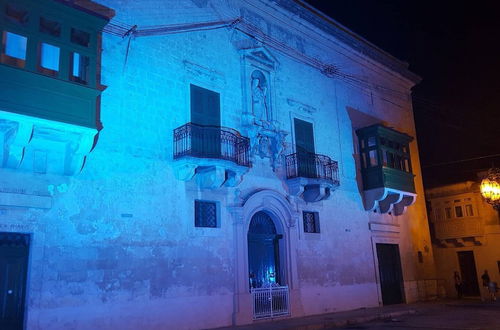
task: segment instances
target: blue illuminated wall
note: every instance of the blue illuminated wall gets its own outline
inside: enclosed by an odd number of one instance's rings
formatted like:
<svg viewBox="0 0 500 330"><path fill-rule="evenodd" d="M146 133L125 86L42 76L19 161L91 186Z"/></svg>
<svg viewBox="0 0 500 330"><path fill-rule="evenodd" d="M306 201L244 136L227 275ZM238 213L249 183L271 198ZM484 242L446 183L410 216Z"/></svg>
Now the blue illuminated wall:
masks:
<svg viewBox="0 0 500 330"><path fill-rule="evenodd" d="M192 329L226 326L253 322L248 274L247 235L251 216L261 210L269 212L281 236L279 248L283 284L289 285L292 317L364 307L378 306L381 298L373 246L378 242L399 243L404 271L406 302L418 300L417 279L432 278L432 254L425 254L425 264L416 264L416 253L430 243L425 225L425 205L421 199L401 217L364 211L356 164L356 143L353 129L382 122L415 136L409 91L415 82L404 68L396 70L356 51L353 44L344 44L327 31L333 27L323 22L304 21L291 13L301 8L291 2L234 2L230 6L214 1L129 1L99 0L100 4L115 9L116 15L102 33L101 82L106 88L100 96L98 118L103 127L91 132L79 128L45 124L33 141L25 146L25 157L18 168L0 169L0 230L32 233L32 241L28 282L27 329L72 328L128 329L147 328ZM190 84L220 93L221 124L250 138L252 167L236 167L230 162L195 160L180 162L173 159L173 130L190 122ZM286 177L285 155L295 152L294 117L313 124L315 151L338 162L340 185L329 197L313 203L291 193ZM252 74L258 70L266 77L266 105L270 113L264 122L254 121L252 97ZM216 201L218 222L215 228L194 227L194 200ZM302 211L318 212L321 232L304 233ZM358 78L358 83L325 73L313 58ZM422 190L416 143L411 150L418 195ZM74 155L82 155L82 171L64 172ZM223 23L242 16L241 31ZM208 29L195 28L198 22L219 22ZM47 48L47 67L51 68L55 55ZM372 86L390 86L394 93L384 93ZM79 149L85 139L90 147L83 151ZM229 183L228 173L240 179ZM36 170L37 166L64 170ZM374 54L382 51L365 44ZM262 42L248 36L251 30ZM276 40L286 44L286 48L276 46ZM159 33L152 33L157 26L163 27ZM272 39L259 35L264 30ZM314 23L328 28L318 30ZM379 55L389 62L397 60Z"/></svg>

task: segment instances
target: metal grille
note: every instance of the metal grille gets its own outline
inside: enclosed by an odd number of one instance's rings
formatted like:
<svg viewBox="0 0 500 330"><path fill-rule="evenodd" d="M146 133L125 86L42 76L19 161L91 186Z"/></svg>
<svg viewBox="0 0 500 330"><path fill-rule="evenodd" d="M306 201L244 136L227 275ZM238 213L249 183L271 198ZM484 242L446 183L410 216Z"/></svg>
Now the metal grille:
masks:
<svg viewBox="0 0 500 330"><path fill-rule="evenodd" d="M312 153L300 152L292 154L286 156L285 160L286 164L287 178L289 179L299 177L318 179L324 179L332 181L333 184L338 185L339 183L338 168L338 163L327 156Z"/></svg>
<svg viewBox="0 0 500 330"><path fill-rule="evenodd" d="M250 143L248 138L241 136L239 132L230 128L214 126L205 126L189 123L174 129L174 159L185 156L189 156L201 158L211 158L228 160L234 162L239 165L250 167L249 150Z"/></svg>
<svg viewBox="0 0 500 330"><path fill-rule="evenodd" d="M317 212L313 212L303 211L304 232L311 233L318 233L320 232L319 223L319 215Z"/></svg>
<svg viewBox="0 0 500 330"><path fill-rule="evenodd" d="M253 318L256 319L273 318L273 317L289 315L289 291L288 286L277 286L275 287L271 286L266 288L252 288L251 291L253 303Z"/></svg>
<svg viewBox="0 0 500 330"><path fill-rule="evenodd" d="M217 227L217 215L216 204L215 202L199 201L195 201L195 227L210 227L214 228Z"/></svg>

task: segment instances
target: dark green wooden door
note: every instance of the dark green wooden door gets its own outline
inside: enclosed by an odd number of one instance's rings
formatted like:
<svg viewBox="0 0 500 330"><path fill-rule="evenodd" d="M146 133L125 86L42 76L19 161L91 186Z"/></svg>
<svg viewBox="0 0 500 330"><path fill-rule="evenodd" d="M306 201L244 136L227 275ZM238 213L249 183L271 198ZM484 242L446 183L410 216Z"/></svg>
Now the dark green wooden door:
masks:
<svg viewBox="0 0 500 330"><path fill-rule="evenodd" d="M313 127L312 123L311 123L295 118L294 121L295 138L297 157L297 162L298 176L303 177L316 178L315 146L314 145L314 138Z"/></svg>
<svg viewBox="0 0 500 330"><path fill-rule="evenodd" d="M192 150L195 155L211 158L218 158L221 152L220 105L220 94L198 86L191 85L191 122L195 124L192 128Z"/></svg>
<svg viewBox="0 0 500 330"><path fill-rule="evenodd" d="M0 233L0 329L5 330L14 330L23 329L25 304L28 257L30 237L28 235L15 233Z"/></svg>
<svg viewBox="0 0 500 330"><path fill-rule="evenodd" d="M386 305L404 303L403 287L403 280L400 259L399 248L397 244L376 244L381 289L383 304Z"/></svg>
<svg viewBox="0 0 500 330"><path fill-rule="evenodd" d="M252 218L249 229L248 236L248 251L249 269L250 287L265 287L273 283L280 283L281 279L280 277L279 246L279 239L283 236L277 235L273 220L264 212L257 212Z"/></svg>
<svg viewBox="0 0 500 330"><path fill-rule="evenodd" d="M478 281L477 280L477 273L473 251L461 251L457 252L458 260L460 268L461 276L463 284L463 294L467 296L480 296Z"/></svg>

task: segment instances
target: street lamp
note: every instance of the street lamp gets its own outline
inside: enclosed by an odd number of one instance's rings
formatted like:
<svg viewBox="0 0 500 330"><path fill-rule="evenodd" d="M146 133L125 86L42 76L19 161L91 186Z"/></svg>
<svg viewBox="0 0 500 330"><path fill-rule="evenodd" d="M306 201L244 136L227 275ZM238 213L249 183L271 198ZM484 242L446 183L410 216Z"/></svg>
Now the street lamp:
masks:
<svg viewBox="0 0 500 330"><path fill-rule="evenodd" d="M482 180L480 187L481 193L482 195L488 203L493 205L496 210L500 211L500 168L491 168L488 172L487 176Z"/></svg>

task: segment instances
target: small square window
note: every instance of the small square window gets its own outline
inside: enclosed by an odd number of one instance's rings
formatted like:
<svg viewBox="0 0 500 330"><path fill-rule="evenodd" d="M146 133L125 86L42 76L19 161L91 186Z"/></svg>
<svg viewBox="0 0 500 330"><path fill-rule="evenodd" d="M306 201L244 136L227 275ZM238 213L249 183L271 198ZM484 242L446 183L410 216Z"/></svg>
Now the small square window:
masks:
<svg viewBox="0 0 500 330"><path fill-rule="evenodd" d="M24 25L28 22L28 12L22 8L11 4L7 4L5 13L6 13L7 18L12 22Z"/></svg>
<svg viewBox="0 0 500 330"><path fill-rule="evenodd" d="M89 58L78 53L74 52L71 56L71 65L70 80L83 84L86 84L88 81Z"/></svg>
<svg viewBox="0 0 500 330"><path fill-rule="evenodd" d="M456 217L463 217L463 213L462 208L461 206L457 206L456 205L455 210Z"/></svg>
<svg viewBox="0 0 500 330"><path fill-rule="evenodd" d="M21 35L5 31L3 31L2 38L3 42L2 47L1 62L11 65L19 67L24 67L26 58L27 38Z"/></svg>
<svg viewBox="0 0 500 330"><path fill-rule="evenodd" d="M39 26L40 31L56 37L59 37L61 32L61 26L59 22L46 19L42 17L40 17L40 21Z"/></svg>
<svg viewBox="0 0 500 330"><path fill-rule="evenodd" d="M90 34L84 31L79 30L72 27L71 32L71 42L86 47L88 47L90 39Z"/></svg>
<svg viewBox="0 0 500 330"><path fill-rule="evenodd" d="M55 76L59 70L59 66L60 48L46 43L40 43L39 52L39 68L38 66L39 71L45 74Z"/></svg>
<svg viewBox="0 0 500 330"><path fill-rule="evenodd" d="M303 216L304 232L309 233L320 233L319 219L319 215L318 212L315 212L303 211Z"/></svg>
<svg viewBox="0 0 500 330"><path fill-rule="evenodd" d="M446 207L445 210L445 214L447 219L450 219L452 217L451 214L451 209L450 207Z"/></svg>
<svg viewBox="0 0 500 330"><path fill-rule="evenodd" d="M202 227L217 228L217 206L216 202L195 200L195 227Z"/></svg>

